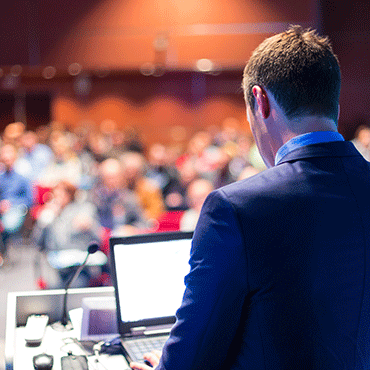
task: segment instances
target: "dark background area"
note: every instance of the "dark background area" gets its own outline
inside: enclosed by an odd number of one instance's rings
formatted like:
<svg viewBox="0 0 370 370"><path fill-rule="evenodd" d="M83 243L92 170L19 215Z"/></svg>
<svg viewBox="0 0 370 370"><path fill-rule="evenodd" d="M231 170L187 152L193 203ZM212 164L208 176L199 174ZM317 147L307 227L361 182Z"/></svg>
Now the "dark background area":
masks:
<svg viewBox="0 0 370 370"><path fill-rule="evenodd" d="M157 125L161 136L168 125L185 124L193 131L203 125L217 124L232 113L243 122L244 108L240 85L242 69L252 50L262 39L292 23L318 28L320 32L330 37L341 64L342 76L341 113L338 130L350 140L357 126L369 122L370 73L370 2L366 0L340 1L312 0L296 3L291 0L283 0L278 4L271 0L257 2L237 0L226 2L216 0L212 2L190 1L184 6L182 2L161 0L154 5L149 0L127 1L102 0L90 1L86 0L74 1L19 0L2 4L0 20L0 122L2 127L15 120L24 120L31 129L55 119L74 127L84 120L90 120L98 124L106 117L118 121L121 126ZM92 91L85 92L76 90L76 79L67 72L68 66L74 62L81 64ZM202 57L212 59L220 69L213 74L194 71L194 62ZM165 73L156 77L141 75L140 70L144 63L163 67ZM113 107L118 98L124 113L110 109L96 108L97 101L103 97ZM42 78L43 68L50 65L56 67L56 76L51 79ZM158 112L172 109L178 106L176 113L162 119ZM13 65L23 66L20 76L12 76ZM220 103L220 113L209 116L216 101ZM161 49L155 42L163 36L168 45ZM109 71L105 77L98 73L105 70ZM149 122L154 116L157 122Z"/></svg>

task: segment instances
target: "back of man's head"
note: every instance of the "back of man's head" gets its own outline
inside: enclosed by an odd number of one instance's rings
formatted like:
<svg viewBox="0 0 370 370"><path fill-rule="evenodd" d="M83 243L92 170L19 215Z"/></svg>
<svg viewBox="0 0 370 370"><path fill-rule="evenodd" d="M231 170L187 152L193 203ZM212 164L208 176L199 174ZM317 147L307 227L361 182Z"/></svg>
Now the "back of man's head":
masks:
<svg viewBox="0 0 370 370"><path fill-rule="evenodd" d="M288 119L311 115L327 117L337 122L341 78L339 64L337 58L334 54L328 38L319 36L314 30L305 30L299 26L292 26L285 32L273 36L267 39L256 48L244 70L243 86L246 102L253 110L255 101L252 91L253 86L258 85L270 91L283 110Z"/></svg>

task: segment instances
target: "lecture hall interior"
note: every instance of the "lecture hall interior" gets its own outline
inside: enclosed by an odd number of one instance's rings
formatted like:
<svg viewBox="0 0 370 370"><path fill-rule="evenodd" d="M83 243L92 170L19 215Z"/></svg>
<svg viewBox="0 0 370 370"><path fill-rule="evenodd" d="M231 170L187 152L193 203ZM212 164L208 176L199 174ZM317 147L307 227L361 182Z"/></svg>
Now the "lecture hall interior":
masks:
<svg viewBox="0 0 370 370"><path fill-rule="evenodd" d="M262 40L293 25L315 29L330 38L341 65L342 81L340 104L339 132L348 140L360 140L359 128L370 126L370 3L366 0L339 1L329 0L97 0L15 0L2 3L0 21L0 99L1 171L7 166L6 160L21 173L29 190L21 207L5 218L3 191L0 183L0 205L2 237L0 251L0 370L5 369L4 351L8 292L44 290L64 286L72 271L47 257L55 249L85 251L91 239L98 242L102 257L93 271L80 276L77 281L79 287L103 287L112 285L109 268L109 237L146 232L189 230L194 228L202 201L211 190L265 170L264 164L256 148L247 120L241 84L243 69L252 52ZM108 194L113 187L116 199ZM370 129L364 140L370 142ZM28 155L33 150L40 155Z"/></svg>

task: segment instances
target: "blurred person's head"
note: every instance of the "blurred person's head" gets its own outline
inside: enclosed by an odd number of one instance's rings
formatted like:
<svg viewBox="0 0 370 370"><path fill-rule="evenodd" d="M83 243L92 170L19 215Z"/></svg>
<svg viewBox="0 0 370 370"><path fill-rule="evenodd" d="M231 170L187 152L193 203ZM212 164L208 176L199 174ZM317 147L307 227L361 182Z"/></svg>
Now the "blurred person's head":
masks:
<svg viewBox="0 0 370 370"><path fill-rule="evenodd" d="M234 117L228 117L223 120L223 121L221 125L222 131L222 138L224 142L231 141L235 141L237 140L240 128L240 123L238 119Z"/></svg>
<svg viewBox="0 0 370 370"><path fill-rule="evenodd" d="M67 205L75 201L77 189L76 186L65 180L61 180L53 189L53 201L57 203L61 208L63 208Z"/></svg>
<svg viewBox="0 0 370 370"><path fill-rule="evenodd" d="M212 142L212 138L210 133L206 131L198 131L189 141L188 146L188 150L191 154L200 155L206 148L210 146Z"/></svg>
<svg viewBox="0 0 370 370"><path fill-rule="evenodd" d="M339 99L341 79L339 63L327 38L319 36L315 31L305 30L299 26L292 26L286 31L266 39L254 51L244 70L243 83L244 94L246 103L248 120L259 150L265 162L269 166L274 165L274 158L277 151L282 145L294 136L314 131L336 131L339 112Z"/></svg>
<svg viewBox="0 0 370 370"><path fill-rule="evenodd" d="M29 152L31 152L34 148L38 142L38 138L36 133L32 131L27 131L22 135L21 140L21 144L24 149Z"/></svg>
<svg viewBox="0 0 370 370"><path fill-rule="evenodd" d="M72 151L78 155L82 153L86 147L87 138L80 132L75 132L72 134L71 147Z"/></svg>
<svg viewBox="0 0 370 370"><path fill-rule="evenodd" d="M368 147L370 144L370 127L368 126L362 125L358 127L355 133L355 137L364 147Z"/></svg>
<svg viewBox="0 0 370 370"><path fill-rule="evenodd" d="M168 130L170 146L180 148L178 149L183 153L186 149L188 137L188 131L186 127L182 125L174 125L170 127L169 128L169 132Z"/></svg>
<svg viewBox="0 0 370 370"><path fill-rule="evenodd" d="M139 132L136 127L132 126L127 126L124 132L125 138L125 147L127 151L134 152L142 153L145 151L145 147L143 142L142 141L141 136Z"/></svg>
<svg viewBox="0 0 370 370"><path fill-rule="evenodd" d="M113 191L121 189L124 184L123 181L123 176L122 167L120 161L114 158L109 158L100 163L99 168L99 175L103 185L107 190Z"/></svg>
<svg viewBox="0 0 370 370"><path fill-rule="evenodd" d="M123 131L119 130L114 130L111 134L111 143L113 147L119 148L123 148L125 144L125 135Z"/></svg>
<svg viewBox="0 0 370 370"><path fill-rule="evenodd" d="M148 154L148 161L150 165L156 167L165 166L167 161L167 151L165 146L159 143L154 143L149 147Z"/></svg>
<svg viewBox="0 0 370 370"><path fill-rule="evenodd" d="M13 122L15 123L8 124L5 128L3 134L3 142L15 145L19 145L20 138L21 138L25 130L25 125L21 122Z"/></svg>
<svg viewBox="0 0 370 370"><path fill-rule="evenodd" d="M39 125L35 130L36 134L38 138L38 142L44 144L48 144L51 132L51 128L50 125Z"/></svg>
<svg viewBox="0 0 370 370"><path fill-rule="evenodd" d="M166 158L165 156L166 161L165 162L167 166L169 166L176 167L176 163L180 156L184 153L182 147L175 145L170 145L166 147Z"/></svg>
<svg viewBox="0 0 370 370"><path fill-rule="evenodd" d="M52 133L51 138L51 148L53 151L56 158L60 160L67 160L71 157L73 156L73 151L72 153L71 146L72 144L70 138L66 135L64 133L56 131Z"/></svg>
<svg viewBox="0 0 370 370"><path fill-rule="evenodd" d="M203 179L196 179L190 183L187 189L187 197L188 203L190 207L198 212L200 212L203 204L206 198L210 192L214 190L213 184L209 180Z"/></svg>
<svg viewBox="0 0 370 370"><path fill-rule="evenodd" d="M105 138L101 133L95 132L90 132L88 136L88 147L97 159L100 159L97 157L103 158L106 153L108 150L108 146L107 142Z"/></svg>
<svg viewBox="0 0 370 370"><path fill-rule="evenodd" d="M238 149L238 153L240 156L247 157L253 144L253 137L251 137L251 135L244 134L239 136L237 141Z"/></svg>
<svg viewBox="0 0 370 370"><path fill-rule="evenodd" d="M104 119L100 124L99 128L101 133L104 135L110 136L117 128L117 122L111 119Z"/></svg>
<svg viewBox="0 0 370 370"><path fill-rule="evenodd" d="M67 128L67 127L66 123L58 121L52 121L48 124L50 125L51 132L65 132Z"/></svg>
<svg viewBox="0 0 370 370"><path fill-rule="evenodd" d="M237 180L242 180L253 176L259 173L260 171L260 170L250 165L244 168L239 175Z"/></svg>
<svg viewBox="0 0 370 370"><path fill-rule="evenodd" d="M198 177L198 173L192 161L188 160L187 159L178 169L179 179L181 184L184 186L187 186L194 180Z"/></svg>
<svg viewBox="0 0 370 370"><path fill-rule="evenodd" d="M137 180L143 176L146 169L146 161L145 157L141 154L137 152L124 152L120 158L123 168L125 179L130 183Z"/></svg>
<svg viewBox="0 0 370 370"><path fill-rule="evenodd" d="M5 143L0 149L0 159L6 170L8 170L12 169L17 158L17 149L15 145L13 144Z"/></svg>

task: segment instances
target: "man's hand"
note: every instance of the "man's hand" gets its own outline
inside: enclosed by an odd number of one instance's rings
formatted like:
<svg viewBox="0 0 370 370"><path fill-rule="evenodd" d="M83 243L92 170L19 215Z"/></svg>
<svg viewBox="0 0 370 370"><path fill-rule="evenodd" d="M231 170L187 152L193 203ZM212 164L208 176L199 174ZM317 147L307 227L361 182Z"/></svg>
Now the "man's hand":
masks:
<svg viewBox="0 0 370 370"><path fill-rule="evenodd" d="M151 365L152 367L149 366L143 363L135 362L130 363L130 367L133 369L140 370L152 370L156 368L158 366L161 354L161 352L159 351L153 351L144 355L144 360L148 361Z"/></svg>

